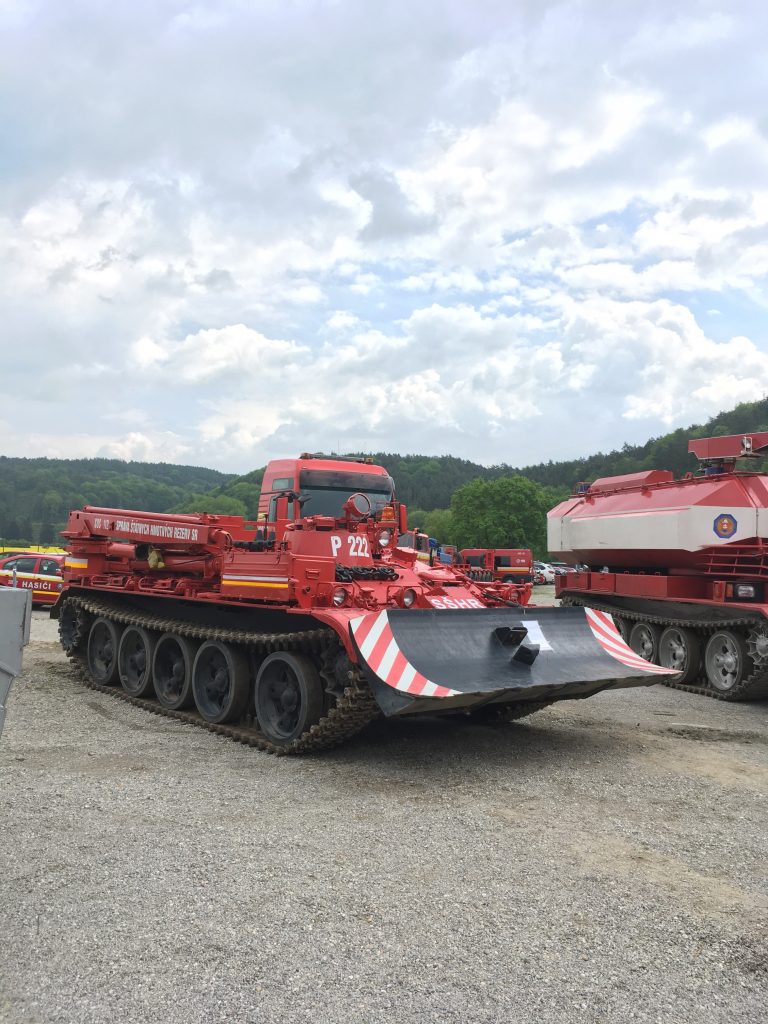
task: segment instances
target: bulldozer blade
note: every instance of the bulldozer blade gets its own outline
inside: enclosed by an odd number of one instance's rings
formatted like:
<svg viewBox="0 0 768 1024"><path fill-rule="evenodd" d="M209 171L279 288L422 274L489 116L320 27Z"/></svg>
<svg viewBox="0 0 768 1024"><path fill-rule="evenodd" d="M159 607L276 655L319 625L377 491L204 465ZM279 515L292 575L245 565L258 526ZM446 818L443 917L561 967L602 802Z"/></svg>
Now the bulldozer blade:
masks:
<svg viewBox="0 0 768 1024"><path fill-rule="evenodd" d="M624 642L610 615L593 609L563 608L432 610L389 609L364 615L350 622L350 636L378 704L386 716L424 711L450 710L523 701L551 701L586 697L605 689L650 685L675 671L645 661Z"/></svg>

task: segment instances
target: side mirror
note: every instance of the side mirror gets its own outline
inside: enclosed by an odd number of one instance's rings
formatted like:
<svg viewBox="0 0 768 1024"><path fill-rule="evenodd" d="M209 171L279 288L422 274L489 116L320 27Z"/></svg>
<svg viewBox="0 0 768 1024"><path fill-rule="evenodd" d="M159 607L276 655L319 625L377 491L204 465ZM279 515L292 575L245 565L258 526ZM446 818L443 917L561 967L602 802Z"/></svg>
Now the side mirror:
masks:
<svg viewBox="0 0 768 1024"><path fill-rule="evenodd" d="M398 509L398 532L402 534L406 533L408 528L407 521L407 507L403 504L399 502Z"/></svg>

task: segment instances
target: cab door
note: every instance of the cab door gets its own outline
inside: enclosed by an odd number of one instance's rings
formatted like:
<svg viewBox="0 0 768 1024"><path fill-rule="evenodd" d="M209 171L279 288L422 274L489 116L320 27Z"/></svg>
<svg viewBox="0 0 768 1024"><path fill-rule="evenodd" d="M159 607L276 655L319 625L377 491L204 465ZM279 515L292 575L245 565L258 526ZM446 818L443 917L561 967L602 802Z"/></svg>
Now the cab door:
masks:
<svg viewBox="0 0 768 1024"><path fill-rule="evenodd" d="M34 588L33 599L37 601L42 601L53 604L62 588L63 579L61 568L61 561L42 555L39 560Z"/></svg>

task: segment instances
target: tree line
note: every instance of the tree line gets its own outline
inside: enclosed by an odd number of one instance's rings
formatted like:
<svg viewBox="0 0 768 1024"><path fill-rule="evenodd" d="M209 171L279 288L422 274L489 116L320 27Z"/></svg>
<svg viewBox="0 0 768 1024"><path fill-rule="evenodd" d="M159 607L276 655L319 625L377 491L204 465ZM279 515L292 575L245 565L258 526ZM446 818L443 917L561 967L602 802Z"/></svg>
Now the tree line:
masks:
<svg viewBox="0 0 768 1024"><path fill-rule="evenodd" d="M410 524L445 542L465 546L528 546L542 556L546 551L545 513L580 481L656 468L671 469L677 475L696 469L696 461L686 452L689 438L768 430L768 398L719 414L704 424L679 429L639 445L625 445L616 450L579 459L543 463L516 468L504 463L488 467L450 456L400 455L386 452L372 453L373 460L387 469L396 482L398 498L410 508ZM239 477L204 468L158 463L124 462L112 459L25 459L0 456L0 540L6 543L55 543L70 510L87 504L159 512L207 512L255 518L263 467Z"/></svg>
<svg viewBox="0 0 768 1024"><path fill-rule="evenodd" d="M71 510L89 504L110 507L163 512L200 491L208 491L220 483L232 480L233 476L209 469L162 463L125 462L117 459L77 459L19 458L0 456L0 538L5 545L55 544Z"/></svg>

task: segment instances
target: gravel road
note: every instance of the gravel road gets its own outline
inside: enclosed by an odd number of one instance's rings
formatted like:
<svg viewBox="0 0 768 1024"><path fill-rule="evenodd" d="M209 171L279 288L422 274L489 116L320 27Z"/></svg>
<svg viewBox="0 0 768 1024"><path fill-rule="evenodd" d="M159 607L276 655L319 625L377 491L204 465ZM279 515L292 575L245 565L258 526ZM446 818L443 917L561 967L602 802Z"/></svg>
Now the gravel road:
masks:
<svg viewBox="0 0 768 1024"><path fill-rule="evenodd" d="M657 686L552 707L519 724L492 727L447 720L378 724L340 750L301 759L273 758L182 724L156 717L81 686L57 646L52 622L36 611L23 675L14 685L0 752L0 1021L9 1022L216 1024L223 1022L370 1024L377 1022L611 1022L764 1022L768 992L768 884L766 880L766 793L768 789L768 705L730 706Z"/></svg>

